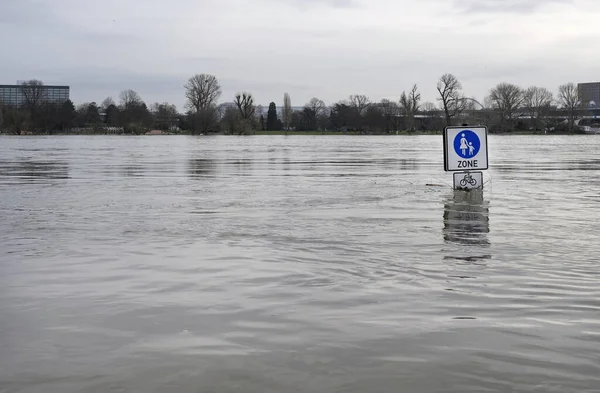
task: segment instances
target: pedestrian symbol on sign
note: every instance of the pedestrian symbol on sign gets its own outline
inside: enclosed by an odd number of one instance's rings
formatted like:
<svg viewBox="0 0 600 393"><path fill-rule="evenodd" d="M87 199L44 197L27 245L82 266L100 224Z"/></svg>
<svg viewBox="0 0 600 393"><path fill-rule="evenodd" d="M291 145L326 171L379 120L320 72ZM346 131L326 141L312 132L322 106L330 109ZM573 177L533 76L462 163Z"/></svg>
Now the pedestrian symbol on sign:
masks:
<svg viewBox="0 0 600 393"><path fill-rule="evenodd" d="M455 137L454 144L454 149L457 155L463 158L467 159L472 158L477 155L480 149L480 140L477 134L472 131L468 130L464 130Z"/></svg>

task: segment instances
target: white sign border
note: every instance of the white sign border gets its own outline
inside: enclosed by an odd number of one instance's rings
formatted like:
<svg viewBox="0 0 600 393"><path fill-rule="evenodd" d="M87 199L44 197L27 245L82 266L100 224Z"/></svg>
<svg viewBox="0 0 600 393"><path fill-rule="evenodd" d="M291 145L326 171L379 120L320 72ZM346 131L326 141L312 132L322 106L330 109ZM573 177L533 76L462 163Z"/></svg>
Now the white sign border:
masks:
<svg viewBox="0 0 600 393"><path fill-rule="evenodd" d="M448 150L450 146L448 142L448 131L452 129L462 129L466 130L474 128L483 128L485 131L485 146L486 166L484 169L483 167L473 168L476 171L485 170L489 169L489 163L488 134L488 130L487 126L483 125L475 125L471 126L448 126L444 128L443 138L444 168L445 172L466 172L470 171L466 168L448 169L449 165L449 154Z"/></svg>

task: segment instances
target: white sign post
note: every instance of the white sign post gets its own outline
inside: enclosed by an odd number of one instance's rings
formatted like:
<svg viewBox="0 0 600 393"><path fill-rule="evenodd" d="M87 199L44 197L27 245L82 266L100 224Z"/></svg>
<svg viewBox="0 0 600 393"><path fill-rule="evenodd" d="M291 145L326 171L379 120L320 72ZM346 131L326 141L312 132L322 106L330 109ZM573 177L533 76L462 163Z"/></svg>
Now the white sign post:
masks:
<svg viewBox="0 0 600 393"><path fill-rule="evenodd" d="M483 174L477 171L488 170L488 155L487 128L483 126L467 127L469 126L451 126L444 129L444 167L445 171L454 172L465 172L461 174L455 174L454 179L454 187L460 189L483 188Z"/></svg>

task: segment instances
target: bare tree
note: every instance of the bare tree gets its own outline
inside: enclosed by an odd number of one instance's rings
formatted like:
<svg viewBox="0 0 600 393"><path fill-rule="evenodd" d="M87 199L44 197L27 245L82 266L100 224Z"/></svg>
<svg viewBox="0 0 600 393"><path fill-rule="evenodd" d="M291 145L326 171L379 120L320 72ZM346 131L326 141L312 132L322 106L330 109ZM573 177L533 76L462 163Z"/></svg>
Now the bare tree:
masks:
<svg viewBox="0 0 600 393"><path fill-rule="evenodd" d="M220 115L220 111L216 104L202 109L196 113L193 109L188 112L188 119L190 119L192 124L191 125L195 133L199 132L204 133L208 133L215 132L217 128L219 120Z"/></svg>
<svg viewBox="0 0 600 393"><path fill-rule="evenodd" d="M44 85L42 81L35 79L34 79L20 83L20 87L24 100L24 105L30 112L33 118L34 117L36 110L40 107L43 102L45 91Z"/></svg>
<svg viewBox="0 0 600 393"><path fill-rule="evenodd" d="M501 128L507 125L508 127L512 128L514 118L522 104L524 95L522 89L514 84L506 83L500 83L490 91L489 100L493 109L497 109L501 117Z"/></svg>
<svg viewBox="0 0 600 393"><path fill-rule="evenodd" d="M184 86L186 90L185 94L186 96L188 108L199 112L215 105L217 100L221 94L221 88L216 77L208 74L197 74L190 78Z"/></svg>
<svg viewBox="0 0 600 393"><path fill-rule="evenodd" d="M400 113L400 109L398 104L388 99L382 99L378 106L381 108L382 113L386 116L390 117L394 117L396 116Z"/></svg>
<svg viewBox="0 0 600 393"><path fill-rule="evenodd" d="M112 105L114 105L116 106L115 102L112 97L108 96L110 97L105 98L102 103L101 105L101 109L105 111Z"/></svg>
<svg viewBox="0 0 600 393"><path fill-rule="evenodd" d="M25 129L29 120L28 115L26 112L15 109L8 109L4 115L4 123L5 129L10 130L13 134L18 135Z"/></svg>
<svg viewBox="0 0 600 393"><path fill-rule="evenodd" d="M460 115L465 109L466 101L462 92L462 86L458 79L453 74L443 74L437 84L437 89L440 96L437 100L441 102L441 106L445 113L446 123L449 127L452 123L452 119Z"/></svg>
<svg viewBox="0 0 600 393"><path fill-rule="evenodd" d="M553 95L551 91L542 87L532 86L525 90L523 97L523 105L527 110L533 123L534 130L539 129L539 120L547 116L553 100Z"/></svg>
<svg viewBox="0 0 600 393"><path fill-rule="evenodd" d="M437 106L432 102L428 101L426 102L424 102L422 106L421 104L421 111L429 114L433 113L438 110Z"/></svg>
<svg viewBox="0 0 600 393"><path fill-rule="evenodd" d="M370 104L370 101L368 97L364 95L352 95L349 97L350 105L355 108L359 115L364 115L364 113Z"/></svg>
<svg viewBox="0 0 600 393"><path fill-rule="evenodd" d="M258 120L261 116L264 116L265 112L264 107L261 105L257 105L255 108L255 115Z"/></svg>
<svg viewBox="0 0 600 393"><path fill-rule="evenodd" d="M559 86L559 92L558 99L559 103L562 107L568 111L569 115L569 131L573 132L575 120L577 113L578 109L580 109L582 105L582 97L577 85L571 82L564 84Z"/></svg>
<svg viewBox="0 0 600 393"><path fill-rule="evenodd" d="M243 92L245 93L240 93L236 94L234 102L236 105L242 118L247 120L251 118L255 112L255 107L252 95L249 93Z"/></svg>
<svg viewBox="0 0 600 393"><path fill-rule="evenodd" d="M255 121L254 116L256 109L253 98L251 94L246 92L241 93L237 93L235 96L234 103L237 108L238 112L237 119L235 123L235 127L233 129L239 134L247 133L253 128Z"/></svg>
<svg viewBox="0 0 600 393"><path fill-rule="evenodd" d="M284 99L283 103L282 116L285 130L288 130L290 126L292 118L292 109L290 96L288 93L284 93Z"/></svg>
<svg viewBox="0 0 600 393"><path fill-rule="evenodd" d="M232 108L231 103L221 103L216 107L216 111L217 119L219 122L223 119L228 109Z"/></svg>
<svg viewBox="0 0 600 393"><path fill-rule="evenodd" d="M162 130L168 130L173 127L177 125L178 121L178 112L176 106L167 102L159 103L158 102L151 105L151 109L150 110L152 115L155 128Z"/></svg>
<svg viewBox="0 0 600 393"><path fill-rule="evenodd" d="M314 113L315 117L319 117L320 116L325 112L327 108L324 102L321 100L315 97L314 97L304 106L308 108Z"/></svg>
<svg viewBox="0 0 600 393"><path fill-rule="evenodd" d="M409 131L414 131L414 117L417 112L419 108L419 104L421 96L419 92L416 83L408 94L404 90L402 93L400 99L400 108L403 115L406 121L406 125Z"/></svg>
<svg viewBox="0 0 600 393"><path fill-rule="evenodd" d="M423 120L423 124L425 128L429 131L434 130L440 130L446 123L446 119L440 116L440 109L434 102L427 101L422 104L420 108L420 113L426 116Z"/></svg>
<svg viewBox="0 0 600 393"><path fill-rule="evenodd" d="M119 96L122 109L131 109L135 107L139 106L144 102L141 98L138 93L131 89L129 89L121 92Z"/></svg>
<svg viewBox="0 0 600 393"><path fill-rule="evenodd" d="M389 133L392 129L396 129L397 123L397 117L400 112L399 105L395 102L391 101L388 99L382 99L379 105L380 108L385 120L385 131Z"/></svg>
<svg viewBox="0 0 600 393"><path fill-rule="evenodd" d="M362 130L362 119L366 111L370 105L370 99L365 95L359 95L355 94L349 96L350 106L353 110L356 117L356 125L358 130Z"/></svg>
<svg viewBox="0 0 600 393"><path fill-rule="evenodd" d="M306 103L302 112L303 116L304 127L311 130L320 129L325 128L326 119L324 118L327 111L327 107L323 101L315 97L313 97Z"/></svg>
<svg viewBox="0 0 600 393"><path fill-rule="evenodd" d="M411 90L410 95L410 101L412 104L412 111L413 115L417 113L419 111L420 107L421 94L418 92L418 88L416 84L415 84Z"/></svg>
<svg viewBox="0 0 600 393"><path fill-rule="evenodd" d="M262 131L266 130L267 128L266 123L267 125L267 123L265 115L265 110L263 106L262 105L258 105L255 107L255 111L254 116L256 124L258 124L258 129Z"/></svg>
<svg viewBox="0 0 600 393"><path fill-rule="evenodd" d="M231 134L235 133L237 128L239 128L239 118L240 116L237 108L228 104L221 104L219 107L221 113L220 120L221 126L221 130L226 134Z"/></svg>
<svg viewBox="0 0 600 393"><path fill-rule="evenodd" d="M379 104L384 114L395 115L399 114L398 113L398 105L394 102L388 99L382 99Z"/></svg>
<svg viewBox="0 0 600 393"><path fill-rule="evenodd" d="M151 113L154 115L160 115L177 116L178 114L176 106L167 102L160 103L156 102L156 103L152 104L150 108Z"/></svg>

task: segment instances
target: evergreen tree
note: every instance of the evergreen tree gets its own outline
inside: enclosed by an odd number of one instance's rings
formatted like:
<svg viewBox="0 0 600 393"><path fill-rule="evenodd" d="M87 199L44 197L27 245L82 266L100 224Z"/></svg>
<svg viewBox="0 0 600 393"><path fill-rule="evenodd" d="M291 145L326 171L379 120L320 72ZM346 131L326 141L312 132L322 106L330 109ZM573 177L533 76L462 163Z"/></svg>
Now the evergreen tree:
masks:
<svg viewBox="0 0 600 393"><path fill-rule="evenodd" d="M279 122L277 116L276 105L273 101L269 104L269 108L267 113L267 117L266 130L269 131L274 131L279 130Z"/></svg>
<svg viewBox="0 0 600 393"><path fill-rule="evenodd" d="M96 103L92 101L87 107L87 109L85 113L85 123L88 125L96 125L100 123L100 117L98 108Z"/></svg>
<svg viewBox="0 0 600 393"><path fill-rule="evenodd" d="M59 111L58 121L60 130L63 131L71 129L74 124L76 116L76 112L74 104L71 100L67 100L61 104Z"/></svg>
<svg viewBox="0 0 600 393"><path fill-rule="evenodd" d="M119 109L116 105L112 104L110 104L105 110L105 122L108 126L112 127L116 127L118 125Z"/></svg>

